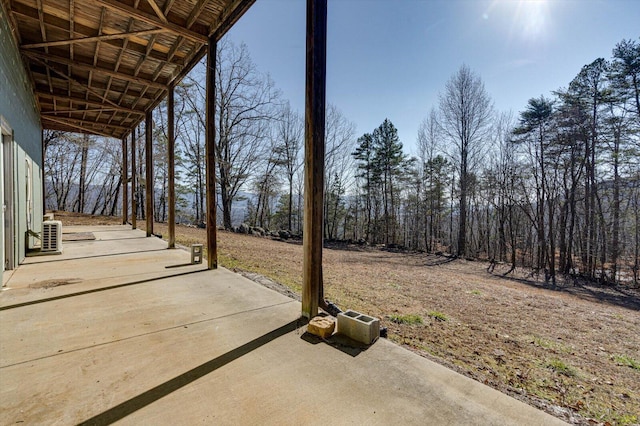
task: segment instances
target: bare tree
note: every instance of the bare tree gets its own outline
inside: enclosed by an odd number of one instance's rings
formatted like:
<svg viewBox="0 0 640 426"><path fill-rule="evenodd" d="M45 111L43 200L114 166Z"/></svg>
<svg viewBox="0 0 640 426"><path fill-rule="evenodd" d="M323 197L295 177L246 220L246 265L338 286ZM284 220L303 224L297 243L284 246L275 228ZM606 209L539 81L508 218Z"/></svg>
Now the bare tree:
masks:
<svg viewBox="0 0 640 426"><path fill-rule="evenodd" d="M483 144L490 128L493 111L492 103L481 79L467 65L462 65L458 72L452 76L445 86L445 91L439 96L439 103L441 119L441 128L450 143L455 150L452 154L459 176L459 224L457 244L457 254L465 257L467 250L467 224L468 194L471 182L471 172L479 159L483 148Z"/></svg>
<svg viewBox="0 0 640 426"><path fill-rule="evenodd" d="M229 41L225 40L218 44L216 66L216 153L218 181L222 206L223 226L229 230L232 226L232 205L240 190L251 177L265 159L266 142L269 136L270 121L275 118L280 95L269 76L260 73L250 57L246 44L236 45ZM187 80L197 91L197 96L190 101L203 129L207 127L204 112L205 90L200 77Z"/></svg>
<svg viewBox="0 0 640 426"><path fill-rule="evenodd" d="M246 44L237 46L230 42L226 41L219 44L216 74L217 135L216 154L218 165L219 183L223 214L223 226L229 230L232 226L231 212L233 201L241 188L264 159L264 150L269 133L269 123L276 115L275 108L279 100L279 94L269 76L261 74L251 59Z"/></svg>
<svg viewBox="0 0 640 426"><path fill-rule="evenodd" d="M302 119L296 112L292 111L289 102L286 102L282 109L278 120L276 124L276 134L279 144L276 148L278 151L277 153L280 159L280 164L286 174L288 186L288 195L287 216L288 230L292 230L294 179L295 174L301 165L300 153L302 145L302 139L304 131L304 124Z"/></svg>
<svg viewBox="0 0 640 426"><path fill-rule="evenodd" d="M353 175L353 158L351 154L354 147L355 124L346 118L342 112L334 105L328 103L326 113L325 141L326 145L325 160L325 193L332 196L325 196L324 205L324 221L325 237L335 238L338 233L337 224L342 222L344 211L340 206L344 203L344 194L350 189Z"/></svg>
<svg viewBox="0 0 640 426"><path fill-rule="evenodd" d="M182 159L181 166L184 170L184 181L192 188L193 200L191 207L194 213L193 222L201 225L205 220L204 206L205 202L205 173L204 118L201 107L203 100L195 80L187 77L180 85L176 86L176 105L180 106L176 114L176 138Z"/></svg>

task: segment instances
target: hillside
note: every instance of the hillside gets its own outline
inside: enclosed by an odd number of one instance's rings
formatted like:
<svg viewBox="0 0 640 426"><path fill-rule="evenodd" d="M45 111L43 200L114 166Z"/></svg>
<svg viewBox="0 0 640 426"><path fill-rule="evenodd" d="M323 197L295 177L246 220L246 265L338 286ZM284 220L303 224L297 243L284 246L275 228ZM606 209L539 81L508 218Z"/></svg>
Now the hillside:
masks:
<svg viewBox="0 0 640 426"><path fill-rule="evenodd" d="M335 245L324 249L325 296L343 309L349 308L379 317L389 330L389 339L418 353L573 423L638 424L640 409L640 292L626 288L605 288L574 282L561 283L555 288L549 287L526 271L516 271L517 276L503 277L500 264L491 274L487 269L488 264L425 254L396 252L355 246ZM299 241L288 242L219 231L220 265L241 272L253 272L267 277L299 293L301 284L302 247ZM204 230L177 226L178 242L187 245L193 242L204 242ZM63 214L55 216L66 224L97 223L118 223L118 219L77 217ZM156 224L156 231L166 236L166 225Z"/></svg>

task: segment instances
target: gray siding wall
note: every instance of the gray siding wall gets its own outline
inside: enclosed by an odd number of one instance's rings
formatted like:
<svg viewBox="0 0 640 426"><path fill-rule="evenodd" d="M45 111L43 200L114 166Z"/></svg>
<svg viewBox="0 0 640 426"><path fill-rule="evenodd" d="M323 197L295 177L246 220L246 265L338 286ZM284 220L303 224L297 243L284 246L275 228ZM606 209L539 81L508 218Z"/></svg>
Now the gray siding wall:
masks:
<svg viewBox="0 0 640 426"><path fill-rule="evenodd" d="M13 174L10 178L13 188L13 204L6 207L13 212L14 218L13 224L14 232L13 249L16 266L24 260L27 250L34 247L36 240L32 237L28 237L28 231L42 232L42 169L42 153L41 124L30 80L10 30L7 15L2 2L0 4L0 122L8 137L4 141L11 145ZM4 225L0 235L0 242L4 247ZM0 173L4 176L5 172L3 164L0 168ZM4 256L2 256L2 267L4 271Z"/></svg>
<svg viewBox="0 0 640 426"><path fill-rule="evenodd" d="M40 168L42 168L41 137L41 126L31 84L10 30L5 9L0 5L0 114L14 131L14 140Z"/></svg>

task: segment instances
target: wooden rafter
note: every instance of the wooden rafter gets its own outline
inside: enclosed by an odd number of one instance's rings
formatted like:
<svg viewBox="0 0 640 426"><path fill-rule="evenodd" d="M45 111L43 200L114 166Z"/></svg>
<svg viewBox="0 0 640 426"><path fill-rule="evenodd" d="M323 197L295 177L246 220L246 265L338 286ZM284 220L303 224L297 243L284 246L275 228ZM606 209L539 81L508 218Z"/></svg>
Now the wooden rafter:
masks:
<svg viewBox="0 0 640 426"><path fill-rule="evenodd" d="M168 14L172 7L175 1L176 0L168 0L165 5L163 12L165 16L168 15Z"/></svg>
<svg viewBox="0 0 640 426"><path fill-rule="evenodd" d="M166 85L146 79L121 72L118 72L108 69L80 63L66 58L54 55L28 51L21 51L24 55L31 58L35 58L64 65L72 65L75 69L85 71L93 71L110 77L151 87L162 90L166 88Z"/></svg>
<svg viewBox="0 0 640 426"><path fill-rule="evenodd" d="M69 38L75 38L75 29L74 31L75 23L75 4L74 0L69 0ZM72 62L74 59L74 46L72 43L69 47L69 56ZM68 76L72 75L72 71L71 65L68 65ZM72 88L69 82L68 89L68 93L70 97Z"/></svg>
<svg viewBox="0 0 640 426"><path fill-rule="evenodd" d="M184 40L182 36L178 36L175 42L168 53L167 61L171 61L176 52L179 48L182 43L183 39Z"/></svg>
<svg viewBox="0 0 640 426"><path fill-rule="evenodd" d="M228 28L234 25L237 21L256 0L232 0L223 11L219 17L210 24L209 29L209 36L215 36L217 42L222 37Z"/></svg>
<svg viewBox="0 0 640 426"><path fill-rule="evenodd" d="M106 110L111 110L131 114L144 115L144 111L141 111L112 104L104 104L97 102L81 98L70 96L66 96L51 94L40 94L42 98L55 100L58 101L74 102L72 103L82 104L93 107Z"/></svg>
<svg viewBox="0 0 640 426"><path fill-rule="evenodd" d="M66 74L59 71L51 67L46 63L40 60L34 58L33 60L37 62L43 66L47 69L55 73L60 77L72 83L74 83L83 89L99 98L110 105L118 107L118 105L110 100L104 96L98 93L90 87L79 82L71 77L67 76ZM49 92L53 94L53 91Z"/></svg>
<svg viewBox="0 0 640 426"><path fill-rule="evenodd" d="M151 7L154 11L158 18L164 23L168 23L168 21L162 10L159 7L155 1L156 0L147 0L147 2Z"/></svg>
<svg viewBox="0 0 640 426"><path fill-rule="evenodd" d="M56 122L60 124L69 124L79 126L95 126L103 128L111 128L123 131L131 130L128 127L117 125L100 122L83 120L80 119L56 117L56 118L48 116L41 117L50 121Z"/></svg>
<svg viewBox="0 0 640 426"><path fill-rule="evenodd" d="M118 111L113 107L107 107L103 108L99 108L79 109L68 109L66 110L58 109L54 111L45 111L40 114L46 116L51 116L51 115L55 116L61 114L74 114L82 113L86 116L86 113L105 112L109 112ZM86 121L86 117L81 120Z"/></svg>
<svg viewBox="0 0 640 426"><path fill-rule="evenodd" d="M44 15L42 3L42 0L37 0L37 9L39 20L41 36L43 41L46 41L47 39L46 31L44 25ZM49 91L53 93L53 87L50 72L47 68L47 78L49 85ZM45 48L45 53L48 53L48 48Z"/></svg>
<svg viewBox="0 0 640 426"><path fill-rule="evenodd" d="M198 0L186 22L186 28L190 29L192 26L196 21L204 9L207 3L207 0Z"/></svg>
<svg viewBox="0 0 640 426"><path fill-rule="evenodd" d="M99 130L88 127L75 124L67 122L63 120L59 120L48 116L44 116L41 118L45 121L55 123L59 125L64 126L64 130L72 129L77 132L93 134L99 135L107 137L113 137L117 135L101 130Z"/></svg>
<svg viewBox="0 0 640 426"><path fill-rule="evenodd" d="M151 15L132 7L114 0L92 0L98 3L125 16L129 16L135 19L167 30L175 34L184 36L184 37L199 43L207 43L208 39L207 36L185 28L170 22L163 22L153 15Z"/></svg>
<svg viewBox="0 0 640 426"><path fill-rule="evenodd" d="M102 7L100 9L100 16L98 28L98 36L102 36L106 8ZM92 63L94 67L97 65L98 56L100 49L100 40L97 40L94 51ZM93 76L93 69L88 74L88 78L87 87L91 87ZM87 91L85 97L88 101L89 92ZM86 114L84 114L82 118L86 118Z"/></svg>
<svg viewBox="0 0 640 426"><path fill-rule="evenodd" d="M151 30L134 31L126 33L122 33L103 35L70 39L37 43L26 44L19 47L23 49L31 49L45 47L60 46L72 44L91 42L96 42L121 39L137 36L144 36L166 32L164 29L155 29Z"/></svg>

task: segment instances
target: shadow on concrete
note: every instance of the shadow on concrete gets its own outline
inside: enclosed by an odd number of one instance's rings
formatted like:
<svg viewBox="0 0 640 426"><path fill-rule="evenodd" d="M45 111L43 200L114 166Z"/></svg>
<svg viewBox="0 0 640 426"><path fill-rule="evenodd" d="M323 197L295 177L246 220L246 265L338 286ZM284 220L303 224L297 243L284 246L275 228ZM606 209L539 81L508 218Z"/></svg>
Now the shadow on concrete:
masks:
<svg viewBox="0 0 640 426"><path fill-rule="evenodd" d="M116 422L133 413L180 389L185 386L242 357L268 343L297 329L306 323L306 319L301 317L278 328L192 369L105 411L79 424L82 425L106 425Z"/></svg>
<svg viewBox="0 0 640 426"><path fill-rule="evenodd" d="M69 261L85 259L93 258L108 257L125 255L154 252L166 251L166 247L161 249L143 250L137 250L126 252L122 252L105 254L86 256L56 259L39 261L33 261L35 262L21 264L20 267L23 267L33 265L39 265L43 263L49 263ZM31 258L36 258L39 256L34 256ZM102 240L105 241L113 241L111 240Z"/></svg>
<svg viewBox="0 0 640 426"><path fill-rule="evenodd" d="M328 338L324 339L308 332L302 333L301 339L307 342L315 345L320 343L324 343L350 356L355 357L367 350L370 346L358 342L346 336L339 334L334 334Z"/></svg>
<svg viewBox="0 0 640 426"><path fill-rule="evenodd" d="M63 234L71 234L79 232L105 233L122 232L129 232L133 229L128 228L118 229L96 229L95 230L96 226L90 225L67 225L67 228L63 223ZM92 231L69 231L67 230L72 227L77 228L81 227L88 228L92 228ZM127 226L125 225L96 225L99 226Z"/></svg>
<svg viewBox="0 0 640 426"><path fill-rule="evenodd" d="M142 236L135 236L133 237L114 238L108 239L73 239L67 240L63 239L64 244L65 243L88 242L107 242L125 240L143 239L148 237ZM62 234L65 235L73 235L71 234Z"/></svg>
<svg viewBox="0 0 640 426"><path fill-rule="evenodd" d="M0 311L2 311L24 307L63 299L111 290L156 281L169 278L192 274L208 271L208 269L201 269L199 270L184 272L141 280L103 287L72 293L60 295L42 299L34 300L26 302L10 305L0 307Z"/></svg>
<svg viewBox="0 0 640 426"><path fill-rule="evenodd" d="M169 269L176 268L185 267L193 265L193 263L188 262L190 263L185 263L170 265L165 266L165 269Z"/></svg>

